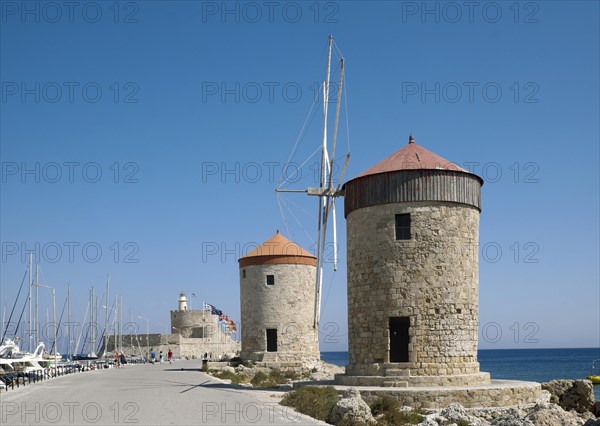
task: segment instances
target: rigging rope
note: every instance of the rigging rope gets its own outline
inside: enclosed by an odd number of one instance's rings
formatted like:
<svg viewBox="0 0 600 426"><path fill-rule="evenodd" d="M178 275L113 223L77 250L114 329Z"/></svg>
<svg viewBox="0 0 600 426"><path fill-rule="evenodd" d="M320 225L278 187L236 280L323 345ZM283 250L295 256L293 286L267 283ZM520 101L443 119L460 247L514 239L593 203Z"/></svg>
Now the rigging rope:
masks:
<svg viewBox="0 0 600 426"><path fill-rule="evenodd" d="M279 193L276 192L276 197L282 218L282 220L286 229L287 234L290 239L292 239L292 236L289 230L288 224L282 207L282 200L279 194Z"/></svg>
<svg viewBox="0 0 600 426"><path fill-rule="evenodd" d="M299 143L301 142L305 135L304 131L307 125L308 120L310 119L309 125L311 125L317 110L313 114L313 110L317 102L313 102L308 114L306 118L299 134L287 160L282 170L278 183L277 188L281 187L286 181L282 182L286 168L295 154ZM310 116L312 112L312 117Z"/></svg>
<svg viewBox="0 0 600 426"><path fill-rule="evenodd" d="M327 292L326 297L321 310L322 312L326 310L325 309L327 305L328 298L333 284L333 281L335 277L336 272L334 269L332 276ZM336 249L334 246L334 250Z"/></svg>
<svg viewBox="0 0 600 426"><path fill-rule="evenodd" d="M313 237L311 237L293 212L293 210L286 205L287 210L288 210L294 219L298 224L309 240L309 241L313 241ZM285 205L285 202L283 198L282 197L282 202L283 200Z"/></svg>
<svg viewBox="0 0 600 426"><path fill-rule="evenodd" d="M12 308L11 313L9 317L8 322L6 325L3 324L4 329L2 337L0 344L3 342L7 332L8 326L11 322L12 316L14 312L17 303L22 290L23 285L28 272L26 268L19 290ZM18 330L19 325L17 323L17 327L14 334L16 335ZM20 321L22 319L19 319L19 323Z"/></svg>

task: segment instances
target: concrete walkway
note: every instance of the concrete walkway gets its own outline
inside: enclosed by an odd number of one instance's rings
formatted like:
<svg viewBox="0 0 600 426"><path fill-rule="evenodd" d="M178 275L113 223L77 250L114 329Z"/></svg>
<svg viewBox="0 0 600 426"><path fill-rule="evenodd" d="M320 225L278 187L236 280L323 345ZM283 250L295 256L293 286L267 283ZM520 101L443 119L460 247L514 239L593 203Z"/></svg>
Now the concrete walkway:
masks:
<svg viewBox="0 0 600 426"><path fill-rule="evenodd" d="M0 393L0 425L38 425L43 424L66 425L103 425L126 424L153 425L184 424L225 425L297 425L326 424L300 414L289 408L277 405L282 393L278 391L269 391L245 389L225 384L199 371L200 360L176 361L171 365L129 365L123 368L93 371L70 375Z"/></svg>

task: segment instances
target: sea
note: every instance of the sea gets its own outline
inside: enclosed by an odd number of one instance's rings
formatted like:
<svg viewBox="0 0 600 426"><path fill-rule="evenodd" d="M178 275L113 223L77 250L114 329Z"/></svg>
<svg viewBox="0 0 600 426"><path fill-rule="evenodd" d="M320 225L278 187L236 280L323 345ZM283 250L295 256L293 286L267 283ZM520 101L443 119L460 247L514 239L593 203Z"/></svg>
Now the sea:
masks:
<svg viewBox="0 0 600 426"><path fill-rule="evenodd" d="M490 372L492 379L506 379L543 382L558 379L584 379L592 373L592 362L600 358L600 348L576 348L570 349L562 348L560 349L490 349L478 351L478 359L481 371ZM322 361L341 366L345 366L348 362L348 352L321 352ZM594 389L596 400L600 400L600 385L595 385Z"/></svg>

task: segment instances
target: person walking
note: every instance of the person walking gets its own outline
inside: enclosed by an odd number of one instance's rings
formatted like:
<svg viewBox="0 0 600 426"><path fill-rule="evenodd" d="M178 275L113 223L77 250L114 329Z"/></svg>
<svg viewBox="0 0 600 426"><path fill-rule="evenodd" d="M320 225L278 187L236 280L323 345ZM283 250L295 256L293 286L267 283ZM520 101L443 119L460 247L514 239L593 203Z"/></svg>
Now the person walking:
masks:
<svg viewBox="0 0 600 426"><path fill-rule="evenodd" d="M173 353L169 347L169 349L167 353L167 358L169 363L172 364Z"/></svg>
<svg viewBox="0 0 600 426"><path fill-rule="evenodd" d="M152 351L151 354L151 363L154 364L155 364L156 360L156 353L153 349Z"/></svg>
<svg viewBox="0 0 600 426"><path fill-rule="evenodd" d="M164 360L164 355L162 349L159 353L159 358L160 364L163 364Z"/></svg>
<svg viewBox="0 0 600 426"><path fill-rule="evenodd" d="M120 364L120 356L118 352L119 351L115 351L114 356L114 367L119 368Z"/></svg>

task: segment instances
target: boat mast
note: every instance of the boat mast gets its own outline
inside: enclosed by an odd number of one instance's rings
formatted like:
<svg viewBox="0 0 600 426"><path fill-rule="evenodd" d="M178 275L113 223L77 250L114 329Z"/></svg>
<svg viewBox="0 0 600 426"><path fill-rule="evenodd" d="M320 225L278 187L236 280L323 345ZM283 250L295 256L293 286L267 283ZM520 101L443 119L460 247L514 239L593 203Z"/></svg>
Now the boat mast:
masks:
<svg viewBox="0 0 600 426"><path fill-rule="evenodd" d="M31 352L32 350L32 337L33 339L32 332L32 287L33 283L32 268L32 252L29 252L29 291L28 298L29 316L28 339L28 347Z"/></svg>
<svg viewBox="0 0 600 426"><path fill-rule="evenodd" d="M105 311L105 320L103 336L104 351L105 357L108 350L107 334L108 318L108 313L109 305L108 307L109 299L110 278L110 274L107 275L106 291L106 295L105 302L106 300Z"/></svg>
<svg viewBox="0 0 600 426"><path fill-rule="evenodd" d="M35 344L39 343L39 305L38 307L39 301L39 263L36 263L36 268L35 285L36 289L35 296L35 315L34 328Z"/></svg>
<svg viewBox="0 0 600 426"><path fill-rule="evenodd" d="M53 330L54 334L53 338L54 354L54 373L56 377L58 375L57 364L57 333L56 310L56 301L55 288L52 288L53 308L53 323L54 325Z"/></svg>
<svg viewBox="0 0 600 426"><path fill-rule="evenodd" d="M70 284L67 284L67 312L68 344L67 355L69 362L71 359L71 346L72 340L71 331L70 310Z"/></svg>
<svg viewBox="0 0 600 426"><path fill-rule="evenodd" d="M117 322L116 312L113 312L113 350L116 351L118 350L117 343L117 333L116 320ZM115 294L115 300L113 305L113 309L116 309L117 303L117 294Z"/></svg>
<svg viewBox="0 0 600 426"><path fill-rule="evenodd" d="M119 352L121 353L123 352L122 343L122 295L119 295L119 325L118 323L119 331Z"/></svg>
<svg viewBox="0 0 600 426"><path fill-rule="evenodd" d="M93 301L94 295L94 289L92 285L90 292L90 304L91 308L90 311L90 329L89 356L93 356L94 352L94 332L95 324L94 299Z"/></svg>

